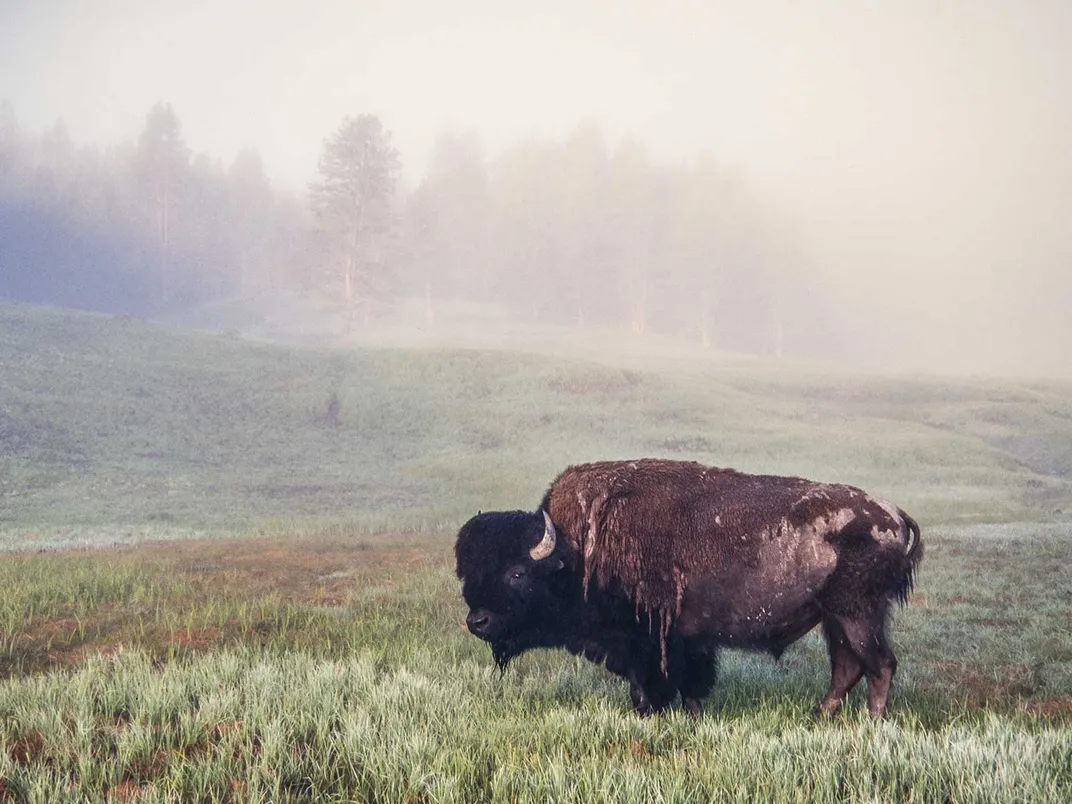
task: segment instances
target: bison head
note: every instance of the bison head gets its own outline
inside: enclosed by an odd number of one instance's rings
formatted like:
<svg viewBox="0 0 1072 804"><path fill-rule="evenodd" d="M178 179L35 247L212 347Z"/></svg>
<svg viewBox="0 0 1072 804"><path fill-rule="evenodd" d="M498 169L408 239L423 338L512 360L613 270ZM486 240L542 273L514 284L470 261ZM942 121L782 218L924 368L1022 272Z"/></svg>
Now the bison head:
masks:
<svg viewBox="0 0 1072 804"><path fill-rule="evenodd" d="M546 512L485 512L469 520L459 531L455 548L457 574L463 583L463 596L470 609L465 623L472 634L490 643L497 666L503 671L511 659L529 648L562 645L563 607L569 597L569 573L565 571L569 549L558 541L555 528Z"/></svg>

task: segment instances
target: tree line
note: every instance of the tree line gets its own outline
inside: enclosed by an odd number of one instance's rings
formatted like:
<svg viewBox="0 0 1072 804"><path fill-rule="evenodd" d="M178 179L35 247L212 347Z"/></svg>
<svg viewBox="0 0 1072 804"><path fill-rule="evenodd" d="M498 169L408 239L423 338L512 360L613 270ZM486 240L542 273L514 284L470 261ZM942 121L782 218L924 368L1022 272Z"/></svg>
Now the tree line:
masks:
<svg viewBox="0 0 1072 804"><path fill-rule="evenodd" d="M275 188L256 149L242 150L229 165L186 147L178 114L166 102L153 106L136 141L108 147L76 147L62 122L43 134L22 133L10 103L0 104L0 297L143 315L282 288L316 289L337 302L350 326L367 326L398 300L420 298L430 327L457 301L487 304L539 322L616 328L639 335L656 332L694 339L705 345L756 353L774 353L817 332L820 305L806 261L784 226L758 201L742 175L707 156L676 164L654 159L643 143L627 139L611 148L597 125L581 125L563 139L531 139L489 156L476 134L448 132L439 136L417 186L403 185L401 157L380 120L370 113L348 117L324 141L315 178L301 196ZM808 317L792 314L803 295L813 299Z"/></svg>

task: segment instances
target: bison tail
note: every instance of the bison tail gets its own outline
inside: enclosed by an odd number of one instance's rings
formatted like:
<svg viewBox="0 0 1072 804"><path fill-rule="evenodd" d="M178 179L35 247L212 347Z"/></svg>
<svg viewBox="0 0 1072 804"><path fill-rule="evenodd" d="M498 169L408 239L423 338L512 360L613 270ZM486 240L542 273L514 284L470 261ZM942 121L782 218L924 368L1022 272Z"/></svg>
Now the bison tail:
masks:
<svg viewBox="0 0 1072 804"><path fill-rule="evenodd" d="M898 508L898 512L907 528L905 556L900 582L893 592L901 605L906 605L910 593L914 585L916 572L923 555L923 547L919 525L910 515Z"/></svg>

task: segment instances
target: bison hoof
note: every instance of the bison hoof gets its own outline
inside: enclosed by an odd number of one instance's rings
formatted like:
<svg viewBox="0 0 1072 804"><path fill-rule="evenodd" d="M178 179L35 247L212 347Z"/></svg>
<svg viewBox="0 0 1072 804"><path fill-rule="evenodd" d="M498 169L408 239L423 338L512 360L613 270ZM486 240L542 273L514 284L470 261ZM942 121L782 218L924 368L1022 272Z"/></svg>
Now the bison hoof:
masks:
<svg viewBox="0 0 1072 804"><path fill-rule="evenodd" d="M666 708L666 704L653 700L645 694L639 694L633 693L631 696L635 712L642 717L647 717L658 714Z"/></svg>
<svg viewBox="0 0 1072 804"><path fill-rule="evenodd" d="M821 719L831 719L837 715L841 708L841 701L823 701L811 710L814 717Z"/></svg>
<svg viewBox="0 0 1072 804"><path fill-rule="evenodd" d="M659 713L660 709L650 703L650 701L645 700L640 702L634 702L634 709L637 715L641 717L649 717Z"/></svg>
<svg viewBox="0 0 1072 804"><path fill-rule="evenodd" d="M702 714L703 705L701 699L686 697L683 700L683 707L691 716L698 717Z"/></svg>

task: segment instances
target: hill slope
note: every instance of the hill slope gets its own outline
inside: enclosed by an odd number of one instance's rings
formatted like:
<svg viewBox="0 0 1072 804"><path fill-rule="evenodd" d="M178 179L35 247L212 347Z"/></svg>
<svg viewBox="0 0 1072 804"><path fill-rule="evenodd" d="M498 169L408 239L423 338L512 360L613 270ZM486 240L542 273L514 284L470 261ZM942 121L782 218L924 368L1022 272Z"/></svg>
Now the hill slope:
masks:
<svg viewBox="0 0 1072 804"><path fill-rule="evenodd" d="M362 530L451 530L478 509L531 507L553 475L571 461L646 455L687 458L749 471L795 474L859 485L895 499L924 522L1068 518L1072 505L1072 387L1055 383L830 377L668 359L666 369L627 369L607 364L508 351L371 347L307 348L251 343L235 337L172 330L126 319L16 306L0 307L0 544L11 548L267 530L288 531L340 526Z"/></svg>

